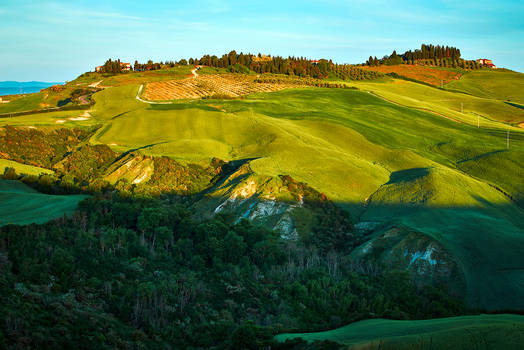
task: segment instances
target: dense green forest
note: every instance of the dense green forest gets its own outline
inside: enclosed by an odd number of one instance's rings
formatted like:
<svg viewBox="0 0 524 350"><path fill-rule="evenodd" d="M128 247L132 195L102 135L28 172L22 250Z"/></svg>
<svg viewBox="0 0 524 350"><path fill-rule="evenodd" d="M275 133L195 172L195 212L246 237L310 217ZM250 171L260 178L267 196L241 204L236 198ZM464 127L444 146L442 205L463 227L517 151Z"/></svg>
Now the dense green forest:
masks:
<svg viewBox="0 0 524 350"><path fill-rule="evenodd" d="M185 199L174 196L152 199L134 197L124 198L113 192L97 193L82 203L72 218L64 218L42 225L0 227L0 311L6 318L0 329L0 345L10 348L213 348L255 348L272 344L272 334L291 329L306 331L337 327L362 318L379 317L402 319L437 317L462 314L465 310L461 303L450 298L441 290L430 287L415 287L405 272L382 273L376 268L350 262L342 251L321 249L318 245L282 240L278 233L250 225L246 220L233 224L225 215L202 221L195 219L185 207Z"/></svg>
<svg viewBox="0 0 524 350"><path fill-rule="evenodd" d="M315 199L317 210L328 212L313 225L314 234L293 240L282 238L280 233L222 214L204 220L192 211L191 205L200 195L200 191L228 171L230 164L214 159L208 167L180 164L166 157L154 157L155 173L141 189L124 181L111 185L102 177L103 169L126 155L116 154L105 145L90 146L84 142L95 130L59 129L45 133L34 129L6 127L0 145L1 155L21 162L55 169L55 175L21 176L12 168L5 169L4 178L13 181L22 181L43 192L53 194L82 193L91 194L71 217L63 217L41 225L8 225L0 228L0 311L4 316L4 322L0 323L0 347L15 349L45 348L112 349L203 349L312 348L340 348L336 343L305 344L301 340L279 345L273 341L273 335L286 331L317 331L338 327L357 320L378 317L397 319L419 319L458 315L467 312L463 303L448 294L446 286L417 285L406 271L394 271L349 258L348 253L362 239L356 234L341 234L351 228L351 217L337 210L317 192L289 177L282 177L286 187L308 193L304 200Z"/></svg>

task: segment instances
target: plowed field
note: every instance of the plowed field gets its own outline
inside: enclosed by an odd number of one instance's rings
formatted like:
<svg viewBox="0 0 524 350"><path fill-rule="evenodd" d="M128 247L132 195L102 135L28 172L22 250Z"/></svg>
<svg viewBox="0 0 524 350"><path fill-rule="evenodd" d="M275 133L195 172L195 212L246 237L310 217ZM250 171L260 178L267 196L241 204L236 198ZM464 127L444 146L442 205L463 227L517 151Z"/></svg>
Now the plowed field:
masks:
<svg viewBox="0 0 524 350"><path fill-rule="evenodd" d="M418 65L408 65L404 64L402 65L395 65L389 66L385 65L372 67L361 67L364 69L384 73L384 74L391 73L395 73L401 76L413 79L437 86L440 86L441 82L445 84L460 78L461 74L450 70L434 68Z"/></svg>
<svg viewBox="0 0 524 350"><path fill-rule="evenodd" d="M182 80L178 80L155 82L147 84L142 97L147 100L156 101L160 100L191 99L212 96L218 96L222 97L226 96L235 97L257 92L268 92L279 91L287 88L303 86L293 79L288 82L263 83L255 82L256 76L233 74L215 74L213 75L199 75L195 78L189 78Z"/></svg>

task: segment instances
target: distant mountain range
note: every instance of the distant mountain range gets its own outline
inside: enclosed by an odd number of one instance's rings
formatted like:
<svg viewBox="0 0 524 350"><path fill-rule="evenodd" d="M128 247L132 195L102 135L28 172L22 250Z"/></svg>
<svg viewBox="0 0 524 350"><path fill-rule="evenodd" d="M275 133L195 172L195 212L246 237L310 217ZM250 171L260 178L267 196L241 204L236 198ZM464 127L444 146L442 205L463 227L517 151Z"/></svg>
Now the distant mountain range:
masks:
<svg viewBox="0 0 524 350"><path fill-rule="evenodd" d="M32 93L39 92L40 90L56 84L62 84L62 82L44 82L32 81L28 82L8 81L0 81L0 95L8 95L17 94Z"/></svg>

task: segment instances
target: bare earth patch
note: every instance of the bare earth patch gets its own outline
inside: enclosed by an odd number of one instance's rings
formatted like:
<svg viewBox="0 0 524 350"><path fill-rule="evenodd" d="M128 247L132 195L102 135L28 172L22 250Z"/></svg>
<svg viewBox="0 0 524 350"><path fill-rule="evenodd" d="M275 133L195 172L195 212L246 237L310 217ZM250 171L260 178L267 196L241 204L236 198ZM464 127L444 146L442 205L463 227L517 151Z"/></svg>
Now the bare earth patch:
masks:
<svg viewBox="0 0 524 350"><path fill-rule="evenodd" d="M82 121L89 120L91 116L89 112L87 111L83 111L85 112L81 115L77 117L74 117L68 118L68 120L73 121Z"/></svg>
<svg viewBox="0 0 524 350"><path fill-rule="evenodd" d="M451 81L460 79L461 74L450 70L442 69L438 69L426 66L401 64L403 65L395 65L389 66L385 65L379 66L370 66L361 67L364 69L378 72L386 74L389 73L395 73L402 76L424 82L436 86L440 86L441 82L445 84Z"/></svg>

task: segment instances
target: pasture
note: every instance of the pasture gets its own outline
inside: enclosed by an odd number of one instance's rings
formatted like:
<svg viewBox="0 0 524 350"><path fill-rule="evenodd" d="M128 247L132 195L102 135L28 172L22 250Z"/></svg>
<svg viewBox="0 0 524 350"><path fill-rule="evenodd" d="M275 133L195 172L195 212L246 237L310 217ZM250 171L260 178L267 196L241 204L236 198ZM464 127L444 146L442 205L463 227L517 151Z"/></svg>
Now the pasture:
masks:
<svg viewBox="0 0 524 350"><path fill-rule="evenodd" d="M467 316L427 320L406 321L375 319L356 322L340 328L323 332L311 333L290 333L277 335L276 340L283 342L288 339L301 338L309 342L316 341L330 340L347 346L351 349L366 349L370 350L381 349L430 349L434 350L443 349L450 350L457 349L486 349L515 350L520 349L524 341L524 316L505 314L499 315L489 315Z"/></svg>
<svg viewBox="0 0 524 350"><path fill-rule="evenodd" d="M478 71L474 71L464 75L460 80L453 81L445 86L446 89L457 91L461 91L465 93L484 98L501 100L506 101L512 101L517 103L524 104L524 73L501 70L483 69Z"/></svg>
<svg viewBox="0 0 524 350"><path fill-rule="evenodd" d="M51 111L43 113L37 113L13 117L4 118L0 118L0 126L9 125L14 126L39 127L77 127L93 125L94 122L89 114L82 110L72 110L68 111Z"/></svg>
<svg viewBox="0 0 524 350"><path fill-rule="evenodd" d="M0 175L3 174L6 168L14 168L18 175L22 174L33 175L37 176L41 174L53 174L54 171L47 169L28 165L5 159L0 159Z"/></svg>
<svg viewBox="0 0 524 350"><path fill-rule="evenodd" d="M0 211L2 214L0 217L0 226L11 224L25 225L32 223L43 223L56 218L71 214L76 208L79 202L88 197L84 195L69 195L59 196L40 193L24 184L18 181L0 179Z"/></svg>
<svg viewBox="0 0 524 350"><path fill-rule="evenodd" d="M490 152L505 150L506 134L495 129L476 128L425 112L395 105L364 92L340 89L290 89L273 93L251 94L244 100L197 100L166 105L147 105L132 98L136 93L138 86L127 86L106 90L96 95L97 103L92 114L98 122L105 124L91 140L96 143L104 143L120 150L143 148L143 152L152 155L167 155L186 160L217 158L226 159L261 158L253 162L253 166L267 175L286 173L310 184L338 200L360 202L381 184L386 182L390 173L403 168L432 165L436 162L451 167L475 157L490 158ZM515 127L509 161L516 160L522 153L523 133ZM475 172L477 176L496 184L506 174L483 172ZM519 173L509 176L516 179Z"/></svg>
<svg viewBox="0 0 524 350"><path fill-rule="evenodd" d="M421 110L431 111L442 117L447 117L462 123L483 128L495 128L508 129L508 123L515 126L524 119L524 110L509 105L495 98L479 97L463 93L447 91L403 80L393 79L386 82L365 82L351 83L352 86L358 87L362 90L371 92L387 100L400 105ZM463 78L467 76L474 73L467 73Z"/></svg>

